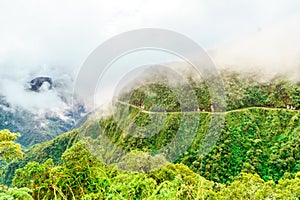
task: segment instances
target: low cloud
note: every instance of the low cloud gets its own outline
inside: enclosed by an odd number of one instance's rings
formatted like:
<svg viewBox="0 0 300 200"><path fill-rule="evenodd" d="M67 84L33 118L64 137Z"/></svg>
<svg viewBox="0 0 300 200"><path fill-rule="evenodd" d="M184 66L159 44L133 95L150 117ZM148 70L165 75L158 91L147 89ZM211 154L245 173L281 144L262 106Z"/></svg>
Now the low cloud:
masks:
<svg viewBox="0 0 300 200"><path fill-rule="evenodd" d="M271 27L261 28L254 34L244 37L226 44L220 45L216 50L211 53L212 57L219 68L227 68L241 72L254 72L258 74L261 74L267 78L279 75L283 75L288 77L292 80L300 81L300 77L300 22L300 17L293 17L285 21Z"/></svg>
<svg viewBox="0 0 300 200"><path fill-rule="evenodd" d="M295 0L289 1L282 0L275 2L258 0L247 2L235 0L224 3L216 1L200 1L194 0L189 2L181 0L169 1L143 1L136 0L129 2L118 0L113 2L89 0L83 3L67 1L62 2L57 0L42 3L34 0L24 2L18 1L0 1L0 10L3 16L0 20L1 35L0 40L0 95L4 96L13 109L19 107L39 113L67 107L73 88L73 81L76 77L77 71L91 51L107 39L116 34L133 29L149 27L164 28L176 31L185 35L198 42L208 49L214 45L216 49L209 53L219 68L228 68L243 71L254 71L271 75L278 73L289 75L291 79L299 79L300 59L300 22L299 17L287 17L290 15L299 13L299 1ZM38 76L48 76L61 85L53 90L36 93L25 90L27 82ZM253 34L231 41L226 44L218 44L222 41L238 37L255 30ZM99 98L103 98L113 89L110 84L103 93ZM282 19L282 23L275 23Z"/></svg>
<svg viewBox="0 0 300 200"><path fill-rule="evenodd" d="M25 68L17 66L10 66L5 70L1 72L0 85L0 95L3 96L8 103L12 111L16 109L21 108L37 114L43 114L47 112L57 112L69 108L71 104L72 92L72 86L73 78L72 71L68 70L68 68L56 68L44 66L42 67L29 67ZM39 92L35 92L30 90L29 82L34 78L39 76L43 76L52 77L54 84L54 88L50 90L43 90Z"/></svg>

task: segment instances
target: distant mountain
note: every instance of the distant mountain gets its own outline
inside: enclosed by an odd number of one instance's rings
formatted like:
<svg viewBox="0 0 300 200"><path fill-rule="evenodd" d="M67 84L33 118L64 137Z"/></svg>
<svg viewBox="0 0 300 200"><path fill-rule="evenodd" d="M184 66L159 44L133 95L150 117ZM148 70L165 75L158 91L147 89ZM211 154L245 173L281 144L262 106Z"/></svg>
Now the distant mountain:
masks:
<svg viewBox="0 0 300 200"><path fill-rule="evenodd" d="M0 130L4 129L8 129L12 131L21 133L21 137L17 140L24 148L28 148L33 145L42 142L50 140L61 134L70 130L74 125L74 120L81 118L81 115L86 112L84 107L81 103L74 106L70 103L69 96L66 96L65 87L66 83L57 81L52 85L52 79L47 77L35 77L30 83L29 87L24 86L24 94L28 94L34 96L35 95L42 99L47 99L51 95L56 97L63 106L41 112L35 110L27 109L24 107L14 105L7 100L6 96L0 94Z"/></svg>

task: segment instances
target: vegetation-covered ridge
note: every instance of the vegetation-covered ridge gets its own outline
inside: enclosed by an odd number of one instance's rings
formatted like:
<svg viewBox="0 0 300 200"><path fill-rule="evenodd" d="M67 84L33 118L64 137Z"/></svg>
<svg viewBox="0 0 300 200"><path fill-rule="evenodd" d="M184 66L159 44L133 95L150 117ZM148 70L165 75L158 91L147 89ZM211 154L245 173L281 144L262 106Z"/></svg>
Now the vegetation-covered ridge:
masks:
<svg viewBox="0 0 300 200"><path fill-rule="evenodd" d="M7 198L18 197L24 199L126 199L297 199L300 194L300 175L298 172L294 178L286 177L280 180L275 185L274 181L264 181L258 175L249 173L242 173L237 176L234 181L227 185L222 184L207 180L189 169L188 167L182 164L171 164L150 173L143 173L125 172L112 168L107 167L92 156L83 143L76 143L62 155L61 164L55 165L51 158L44 163L30 162L23 168L17 170L13 182L14 189L6 190L4 187L0 193L0 197ZM142 160L149 163L149 160Z"/></svg>
<svg viewBox="0 0 300 200"><path fill-rule="evenodd" d="M225 76L226 112L218 113L218 108L212 108L209 93L204 83L190 80L196 92L197 102L197 108L192 108L185 107L182 112L181 106L176 96L165 84L149 84L136 89L130 93L124 93L115 104L114 115L98 120L88 120L79 128L64 134L50 141L36 145L24 153L24 157L8 164L5 168L1 178L3 183L16 188L9 190L4 186L0 195L10 197L20 195L29 195L34 199L67 199L300 199L300 137L299 84L292 83L287 81L277 81L260 83L250 78L241 78L233 74ZM178 154L178 147L186 145L186 139L190 132L195 133L190 144L177 158L173 163L166 164L172 153ZM211 123L212 116L225 116L225 123ZM206 138L212 139L217 138L216 144L211 147L204 142ZM211 149L207 155L199 154L205 148ZM111 146L111 145L130 153L126 155ZM195 122L197 118L197 128L191 128L191 124ZM164 167L152 170L162 163ZM218 128L222 129L221 134L217 133ZM163 109L154 106L161 105ZM171 144L168 149L163 148Z"/></svg>
<svg viewBox="0 0 300 200"><path fill-rule="evenodd" d="M236 73L224 71L221 74L223 82L224 95L215 94L215 102L212 102L210 91L205 81L189 78L189 82L177 85L175 89L170 84L168 80L164 78L152 84L141 85L141 87L133 89L131 92L125 92L121 94L118 100L129 103L136 106L141 107L145 110L150 110L154 104L161 105L164 109L166 111L172 112L177 111L179 112L183 110L188 111L193 111L197 110L206 111L216 111L220 108L216 106L221 106L226 102L224 106L227 111L250 107L284 108L299 110L300 108L300 83L291 82L283 78L276 78L267 82L258 81L257 77L247 76L242 76ZM197 108L193 107L195 98L197 102ZM192 92L186 92L186 90L192 90ZM188 96L179 97L184 94ZM223 99L219 99L219 103L217 98L225 98ZM180 102L180 100L184 100L185 102Z"/></svg>
<svg viewBox="0 0 300 200"><path fill-rule="evenodd" d="M300 111L295 108L296 109L284 108L265 107L263 107L255 106L242 108L231 110L226 111L222 112L216 112L201 110L200 109L191 111L161 111L145 110L144 107L140 107L129 103L117 100L115 103L120 103L118 104L126 105L133 108L139 109L141 113L150 114L158 114L163 113L168 114L172 114L191 113L209 113L220 114L224 114L233 112L244 111L251 109L255 109L272 110L287 110Z"/></svg>
<svg viewBox="0 0 300 200"><path fill-rule="evenodd" d="M211 113L204 112L192 112L188 115L198 115L199 119L199 125L196 136L190 146L175 162L187 164L194 171L211 180L224 183L231 180L242 171L253 172L257 173L265 180L272 180L277 181L285 174L291 173L293 175L300 170L300 134L300 123L299 118L300 112L296 110L265 108L247 108L226 112L226 120L222 129L220 137L210 153L202 158L199 154L210 123ZM180 125L182 113L169 113L153 113L150 115L166 115L165 124L156 134L148 138L139 138L134 136L139 135L146 135L148 130L138 129L131 125L132 121L124 122L128 129L121 129L112 117L104 121L100 121L101 126L109 138L118 146L129 151L134 150L153 152L164 147L174 138ZM139 108L131 107L131 118L136 124L143 125L150 123L149 113L145 113ZM183 132L187 131L191 127L183 125ZM120 113L123 105L124 110L127 105L120 104ZM179 140L176 145L180 146L183 141Z"/></svg>
<svg viewBox="0 0 300 200"><path fill-rule="evenodd" d="M22 159L13 160L13 161L9 163L6 167L2 166L3 173L1 177L0 176L1 183L8 185L11 185L13 177L14 177L15 170L23 167L28 163L34 161L40 163L44 163L47 159L51 158L55 164L59 164L61 161L61 155L69 148L75 143L79 140L78 139L77 131L75 128L75 130L65 133L52 140L42 143L36 145L29 149L24 152L24 155Z"/></svg>
<svg viewBox="0 0 300 200"><path fill-rule="evenodd" d="M78 141L78 131L92 131L90 125L85 125L79 129L63 135L51 141L37 145L25 153L24 158L8 166L17 168L26 167L16 171L14 177L13 186L26 189L4 190L2 195L24 194L24 190L35 199L56 199L69 199L74 197L78 199L105 199L109 198L120 199L193 199L197 198L212 199L228 198L233 199L296 199L299 195L299 175L297 175L299 164L299 111L280 109L266 109L257 108L233 111L226 114L226 123L218 142L210 154L203 158L199 157L198 150L202 136L201 131L197 132L197 136L189 149L175 162L187 164L190 169L183 165L169 165L159 170L148 173L135 173L123 172L105 165L93 157ZM129 150L149 152L154 145L162 145L167 140L154 140L139 142L129 138L117 137L119 131L110 118L99 122L109 138L113 134L115 144L120 145ZM180 114L167 114L174 123L180 118ZM209 113L193 113L208 119ZM198 130L205 129L205 121ZM135 164L137 160L131 160L127 162ZM47 161L47 157L54 159L53 165L51 160ZM150 165L146 159L144 165ZM163 133L160 138L164 139ZM140 109L133 109L140 112Z"/></svg>

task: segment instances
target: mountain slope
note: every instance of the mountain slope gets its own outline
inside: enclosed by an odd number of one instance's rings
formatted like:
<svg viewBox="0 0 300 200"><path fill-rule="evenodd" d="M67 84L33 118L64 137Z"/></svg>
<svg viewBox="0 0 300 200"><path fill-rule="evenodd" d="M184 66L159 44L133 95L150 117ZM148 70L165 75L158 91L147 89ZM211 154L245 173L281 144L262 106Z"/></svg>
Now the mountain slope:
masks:
<svg viewBox="0 0 300 200"><path fill-rule="evenodd" d="M89 120L78 129L63 135L52 141L37 145L26 153L25 159L11 164L6 176L9 184L15 168L23 167L26 162L35 161L42 162L49 158L53 158L55 163L59 163L60 156L66 148L75 142L78 134L80 140L92 142L96 138L100 144L98 154L101 161L111 164L122 161L123 152L114 152L114 148L109 149L111 144L126 151L143 151L155 155L158 151L173 141L180 126L182 131L187 133L190 129L189 122L182 123L183 116L187 119L197 117L199 125L189 146L174 162L183 163L202 176L209 180L221 183L232 182L240 172L258 173L265 180L272 180L276 181L284 177L293 177L300 169L300 139L300 131L299 110L287 109L287 104L299 109L299 85L286 81L278 81L262 83L257 82L253 79L238 78L235 74L225 75L226 96L228 108L226 112L220 115L225 115L226 119L216 144L207 155L201 156L200 152L209 127L212 115L210 107L209 95L200 96L207 93L201 82L193 82L202 110L192 110L180 111L178 101L168 88L161 85L152 84L141 87L133 91L129 102L121 103L126 96L126 92L115 102L114 117L107 117L96 120ZM157 128L149 130L141 128L137 128L129 123L134 122L141 127L145 127L151 123L151 119L164 119L157 123ZM175 140L174 146L168 149L176 153L177 148L185 142L185 138L183 134L180 140ZM151 110L153 105L161 104L166 110ZM168 158L168 152L161 151ZM49 149L57 149L52 154ZM148 95L150 90L154 95ZM129 109L129 115L124 110ZM68 143L68 137L73 138ZM122 119L118 123L116 119Z"/></svg>
<svg viewBox="0 0 300 200"><path fill-rule="evenodd" d="M86 111L82 105L77 105L74 109L72 108L65 109L58 112L48 112L41 115L35 113L25 109L21 108L17 108L12 109L9 103L6 102L5 97L1 97L0 100L0 130L4 129L8 129L13 132L17 132L21 133L21 137L18 138L17 142L21 144L24 148L28 148L35 144L50 140L65 132L66 132L73 128L75 119L81 117L79 116Z"/></svg>

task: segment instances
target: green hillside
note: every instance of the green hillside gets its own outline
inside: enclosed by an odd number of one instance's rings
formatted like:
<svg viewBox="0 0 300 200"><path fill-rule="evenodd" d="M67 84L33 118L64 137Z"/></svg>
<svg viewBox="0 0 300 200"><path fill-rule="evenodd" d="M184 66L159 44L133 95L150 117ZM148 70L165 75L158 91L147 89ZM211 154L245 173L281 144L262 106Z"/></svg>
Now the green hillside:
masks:
<svg viewBox="0 0 300 200"><path fill-rule="evenodd" d="M222 133L216 145L209 154L203 157L199 154L209 125L211 114L202 112L198 113L194 112L184 114L190 116L195 115L199 115L200 120L196 136L191 145L183 155L176 160L176 163L183 163L190 167L191 169L207 179L218 182L225 183L232 180L241 172L253 172L257 173L265 180L272 180L277 181L286 173L294 174L300 170L300 128L299 111L282 109L266 108L248 108L227 112L225 124L222 129ZM118 146L129 151L135 150L151 152L162 148L169 143L175 136L180 123L182 114L176 113L166 113L166 123L158 133L153 136L146 139L132 136L146 134L141 130L132 130L129 124L127 131L132 133L126 135L123 130L118 127L113 118L108 119L105 121L100 121L100 125L109 138ZM145 123L147 120L147 115L136 108L131 108L137 111L131 112L132 118L136 119L137 123ZM187 125L182 131L187 133L190 127ZM174 149L182 144L182 141L176 141L177 143ZM152 113L152 115L161 115L163 114ZM140 122L141 118L146 118Z"/></svg>
<svg viewBox="0 0 300 200"><path fill-rule="evenodd" d="M243 77L223 71L227 107L225 112L212 113L209 93L203 82L189 79L196 93L199 109L185 107L183 111L177 98L165 84L150 84L136 89L130 93L123 93L115 103L114 115L98 120L87 120L81 127L47 142L35 145L25 153L24 158L11 162L5 169L1 177L2 183L13 187L30 189L25 193L30 195L35 199L196 199L296 199L300 197L300 110L300 84L278 79L267 82L258 82L255 78ZM17 188L10 193L4 188L1 195L11 195L24 192ZM216 118L225 116L225 123L211 123L212 116ZM197 127L192 126L197 118ZM221 128L221 135L217 130ZM166 166L158 168L162 164Z"/></svg>

